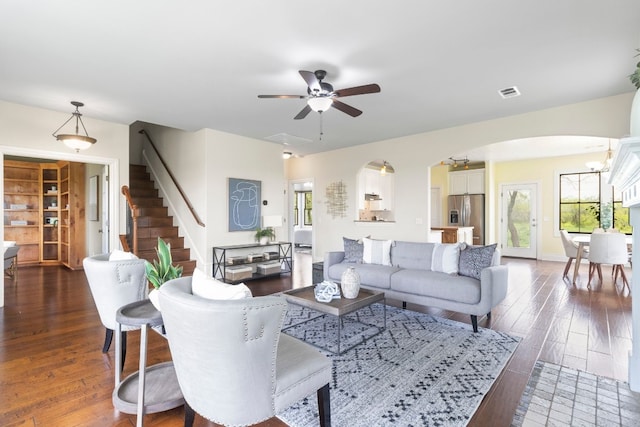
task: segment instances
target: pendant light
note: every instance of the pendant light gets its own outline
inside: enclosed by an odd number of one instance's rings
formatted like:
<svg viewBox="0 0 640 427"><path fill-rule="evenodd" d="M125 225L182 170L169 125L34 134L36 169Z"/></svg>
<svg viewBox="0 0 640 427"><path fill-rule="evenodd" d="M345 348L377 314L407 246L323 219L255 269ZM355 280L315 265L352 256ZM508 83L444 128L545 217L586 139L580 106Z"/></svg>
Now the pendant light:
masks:
<svg viewBox="0 0 640 427"><path fill-rule="evenodd" d="M85 105L81 102L75 101L71 101L71 104L76 107L76 108L71 117L52 134L57 140L63 142L68 147L78 152L89 148L98 141L95 138L89 137L81 118L82 114L79 112L79 108ZM62 128L75 118L75 134L66 133L58 133ZM79 134L79 124L82 125L85 135Z"/></svg>
<svg viewBox="0 0 640 427"><path fill-rule="evenodd" d="M611 148L611 140L609 139L608 145L608 149L606 152L605 158L603 162L597 162L599 161L591 162L587 162L586 165L588 168L595 172L601 172L605 173L610 171L611 166L613 159L613 152Z"/></svg>

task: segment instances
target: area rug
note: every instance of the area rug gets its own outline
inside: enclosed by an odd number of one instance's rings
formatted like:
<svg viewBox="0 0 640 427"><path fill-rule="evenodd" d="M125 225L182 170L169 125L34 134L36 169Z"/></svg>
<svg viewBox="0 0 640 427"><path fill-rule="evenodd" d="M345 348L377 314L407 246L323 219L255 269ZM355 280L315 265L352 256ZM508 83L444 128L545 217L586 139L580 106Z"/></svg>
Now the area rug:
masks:
<svg viewBox="0 0 640 427"><path fill-rule="evenodd" d="M565 367L537 360L517 409L511 427L556 425L612 426L637 426L640 422L640 394L630 390L628 383Z"/></svg>
<svg viewBox="0 0 640 427"><path fill-rule="evenodd" d="M331 385L331 418L333 427L384 426L465 426L518 345L519 339L500 332L481 328L479 333L473 333L470 325L398 308L387 306L386 330L374 335L383 324L384 305L375 304L343 318L342 344L351 344L367 339L340 355L320 350L333 360L333 373ZM337 320L332 316L324 315L290 303L285 323L286 333L325 348L332 346L331 340L336 340ZM314 394L277 415L291 427L318 426L317 402Z"/></svg>

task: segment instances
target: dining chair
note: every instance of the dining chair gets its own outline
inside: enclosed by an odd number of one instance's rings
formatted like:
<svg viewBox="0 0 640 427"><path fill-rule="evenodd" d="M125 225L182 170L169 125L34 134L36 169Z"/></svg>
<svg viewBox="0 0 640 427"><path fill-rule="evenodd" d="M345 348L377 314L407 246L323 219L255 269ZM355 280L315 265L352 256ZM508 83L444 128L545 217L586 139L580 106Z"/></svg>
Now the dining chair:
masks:
<svg viewBox="0 0 640 427"><path fill-rule="evenodd" d="M84 271L101 321L105 328L105 337L102 352L106 353L109 349L113 338L113 334L116 329L116 314L118 309L127 304L147 298L148 292L148 282L146 275L144 259L128 259L110 260L110 254L102 254L84 258L83 263ZM129 326L122 326L122 355L123 367L126 353L126 331L130 330L139 329L139 327Z"/></svg>
<svg viewBox="0 0 640 427"><path fill-rule="evenodd" d="M616 283L619 274L623 281L623 291L625 286L630 290L628 281L624 270L624 266L628 261L629 257L627 248L626 237L623 233L593 233L590 241L589 262L589 271L588 288L590 289L591 281L596 270L601 283L602 283L602 277L601 264L613 264L614 276L613 282Z"/></svg>
<svg viewBox="0 0 640 427"><path fill-rule="evenodd" d="M560 234L564 249L565 254L568 258L563 274L563 278L568 277L568 272L570 268L573 261L576 260L579 245L573 240L565 229L560 230ZM583 255L586 257L588 254L588 249L583 247Z"/></svg>
<svg viewBox="0 0 640 427"><path fill-rule="evenodd" d="M192 276L167 281L159 290L164 324L177 378L185 400L185 426L192 426L196 413L217 424L238 426L255 424L271 417L315 392L317 396L320 426L330 426L329 384L332 377L332 362L311 345L282 333L281 330L288 305L286 298L275 296L222 300L208 299L192 294Z"/></svg>

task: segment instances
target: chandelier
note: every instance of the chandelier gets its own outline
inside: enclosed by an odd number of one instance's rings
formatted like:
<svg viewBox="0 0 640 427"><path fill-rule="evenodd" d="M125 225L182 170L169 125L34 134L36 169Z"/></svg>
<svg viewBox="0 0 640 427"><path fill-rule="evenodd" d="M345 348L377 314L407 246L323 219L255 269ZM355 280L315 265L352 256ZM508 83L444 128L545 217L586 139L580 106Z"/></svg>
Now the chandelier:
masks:
<svg viewBox="0 0 640 427"><path fill-rule="evenodd" d="M89 137L81 118L82 114L79 112L79 108L85 105L81 102L75 101L71 101L71 104L76 107L76 108L71 117L56 130L52 135L59 141L63 142L68 147L78 152L89 148L98 141L95 138ZM67 133L58 133L62 128L75 118L75 134ZM85 135L79 134L79 125L82 125Z"/></svg>
<svg viewBox="0 0 640 427"><path fill-rule="evenodd" d="M586 165L591 171L596 172L609 172L610 170L613 159L613 152L611 148L611 142L609 139L608 148L605 157L604 161L602 162L597 161L587 162Z"/></svg>

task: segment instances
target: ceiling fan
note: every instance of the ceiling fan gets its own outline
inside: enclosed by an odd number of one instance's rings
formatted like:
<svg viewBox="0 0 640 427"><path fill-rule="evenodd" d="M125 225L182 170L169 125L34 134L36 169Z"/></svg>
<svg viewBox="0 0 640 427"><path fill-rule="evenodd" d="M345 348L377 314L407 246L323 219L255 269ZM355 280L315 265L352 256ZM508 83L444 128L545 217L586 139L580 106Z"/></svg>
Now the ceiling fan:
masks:
<svg viewBox="0 0 640 427"><path fill-rule="evenodd" d="M332 107L353 117L361 115L362 111L342 102L337 99L343 97L380 92L380 86L377 84L371 84L343 89L338 90L334 90L332 85L323 81L327 73L325 70L317 70L314 72L299 70L300 74L307 84L307 95L258 95L258 98L307 99L307 105L293 118L297 120L305 118L312 110L321 113Z"/></svg>

